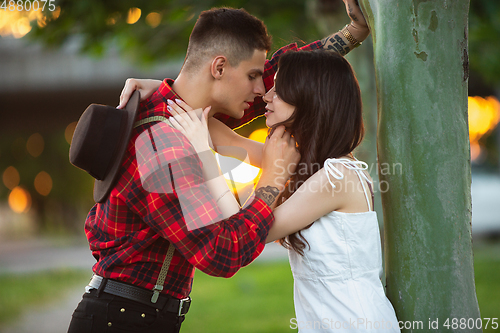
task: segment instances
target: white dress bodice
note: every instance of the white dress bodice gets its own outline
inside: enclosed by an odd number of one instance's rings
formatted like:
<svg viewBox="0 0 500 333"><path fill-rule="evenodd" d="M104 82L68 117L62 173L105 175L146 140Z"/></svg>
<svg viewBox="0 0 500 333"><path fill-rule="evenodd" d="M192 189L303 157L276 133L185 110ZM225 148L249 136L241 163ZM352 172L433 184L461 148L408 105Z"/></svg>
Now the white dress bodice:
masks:
<svg viewBox="0 0 500 333"><path fill-rule="evenodd" d="M344 176L335 166L338 162L350 169L355 170L363 186L370 211L359 213L346 213L333 211L316 220L310 228L300 231L309 244L302 256L289 249L289 258L294 280L294 299L296 315L296 321L291 323L291 327L296 326L301 332L399 332L398 323L392 305L385 295L384 289L380 279L382 274L382 260L380 232L376 212L371 210L371 204L363 180L371 182L363 172L367 167L364 162L341 159L328 159L320 172L327 172L328 176L340 179Z"/></svg>

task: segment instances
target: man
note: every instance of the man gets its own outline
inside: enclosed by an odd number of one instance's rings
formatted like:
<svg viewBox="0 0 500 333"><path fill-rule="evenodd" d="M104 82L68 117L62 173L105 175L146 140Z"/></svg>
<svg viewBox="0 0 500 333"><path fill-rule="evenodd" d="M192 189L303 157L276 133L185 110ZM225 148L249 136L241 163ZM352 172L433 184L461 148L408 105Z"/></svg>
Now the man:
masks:
<svg viewBox="0 0 500 333"><path fill-rule="evenodd" d="M291 152L296 148L286 143L284 131L276 131L266 145L264 156L269 156L270 163L263 163L263 171L254 195L237 214L223 220L217 205L218 198L213 200L204 186L200 162L187 139L164 122L141 122L134 130L120 172L119 180L104 203L98 203L91 210L84 225L91 250L97 261L93 268L95 275L75 312L68 332L134 331L139 332L178 332L188 307L194 268L214 276L229 277L251 262L262 252L269 229L273 221L272 210L287 178L283 176L281 167L270 162L280 159L285 166L293 160ZM171 116L166 107L168 100L181 99L194 108L211 106L210 115L216 114L230 126L236 127L263 113L262 95L271 87L279 55L288 50L297 49L296 45L290 45L277 52L270 62L265 59L271 45L264 23L242 10L219 8L201 13L192 32L184 65L176 80L165 79L153 95L147 94L139 110L138 121ZM368 35L368 28L361 24L358 28L345 31L308 45L303 49L334 48L345 54ZM152 181L144 181L144 164L156 158L163 167ZM174 250L163 284L162 269L170 245ZM362 16L354 0L345 0L347 6L354 8L351 15ZM143 158L142 146L149 145L152 158ZM136 88L134 80L129 82L130 93ZM129 99L125 90L122 101Z"/></svg>

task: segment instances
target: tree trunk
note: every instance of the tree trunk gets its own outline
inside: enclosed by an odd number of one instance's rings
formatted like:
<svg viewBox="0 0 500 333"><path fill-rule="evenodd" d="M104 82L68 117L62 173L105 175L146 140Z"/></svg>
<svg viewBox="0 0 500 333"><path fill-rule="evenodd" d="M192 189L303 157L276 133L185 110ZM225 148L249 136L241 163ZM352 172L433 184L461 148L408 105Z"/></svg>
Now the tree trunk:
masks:
<svg viewBox="0 0 500 333"><path fill-rule="evenodd" d="M467 107L468 63L468 18L469 0L440 1L436 0L360 0L360 4L370 24L374 46L375 70L378 95L378 130L377 139L380 179L388 188L381 188L385 227L385 271L387 279L387 294L394 307L403 332L437 331L478 332L475 319L480 318L475 290L471 230L471 178Z"/></svg>

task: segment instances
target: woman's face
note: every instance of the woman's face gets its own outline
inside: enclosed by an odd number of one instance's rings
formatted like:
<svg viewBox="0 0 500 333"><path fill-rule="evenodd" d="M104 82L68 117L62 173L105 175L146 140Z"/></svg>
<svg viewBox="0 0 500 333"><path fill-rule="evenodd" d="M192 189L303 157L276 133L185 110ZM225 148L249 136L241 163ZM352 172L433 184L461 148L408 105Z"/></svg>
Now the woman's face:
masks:
<svg viewBox="0 0 500 333"><path fill-rule="evenodd" d="M284 121L290 118L294 111L295 107L281 100L279 96L276 92L274 86L266 93L263 99L267 104L265 108L266 108L267 112L265 112L266 120L266 126L269 127L273 126L273 125Z"/></svg>

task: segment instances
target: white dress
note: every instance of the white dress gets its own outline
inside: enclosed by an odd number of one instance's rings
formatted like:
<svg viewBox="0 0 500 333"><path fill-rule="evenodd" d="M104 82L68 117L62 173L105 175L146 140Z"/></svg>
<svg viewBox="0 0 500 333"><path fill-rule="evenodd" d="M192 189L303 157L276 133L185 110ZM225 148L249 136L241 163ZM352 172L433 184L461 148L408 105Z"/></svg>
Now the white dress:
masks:
<svg viewBox="0 0 500 333"><path fill-rule="evenodd" d="M382 272L381 242L376 212L371 210L371 204L362 178L369 182L368 177L360 170L366 170L368 166L364 162L345 159L327 159L321 172L327 172L331 185L335 187L329 177L342 179L343 175L334 165L339 163L356 172L363 187L370 211L361 213L346 213L333 211L316 220L311 227L300 232L311 246L304 249L304 257L289 249L289 260L294 279L294 300L296 317L290 321L290 328L298 328L300 333L315 332L400 332L394 310L386 296L380 279Z"/></svg>

